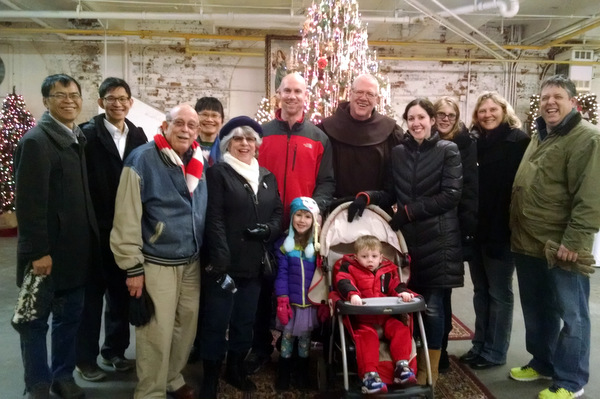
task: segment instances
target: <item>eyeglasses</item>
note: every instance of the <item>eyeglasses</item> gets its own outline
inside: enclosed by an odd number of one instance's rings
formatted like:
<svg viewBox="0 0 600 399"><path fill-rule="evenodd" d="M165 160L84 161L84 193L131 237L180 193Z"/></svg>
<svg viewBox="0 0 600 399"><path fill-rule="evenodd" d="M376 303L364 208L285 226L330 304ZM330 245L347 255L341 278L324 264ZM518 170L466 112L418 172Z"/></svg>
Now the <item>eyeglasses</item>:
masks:
<svg viewBox="0 0 600 399"><path fill-rule="evenodd" d="M377 93L367 92L369 91L357 90L359 91L352 90L353 93L358 97L366 96L369 99L374 99L378 96Z"/></svg>
<svg viewBox="0 0 600 399"><path fill-rule="evenodd" d="M207 118L216 119L221 119L221 114L217 112L214 112L202 111L198 113L198 116L204 119L209 119Z"/></svg>
<svg viewBox="0 0 600 399"><path fill-rule="evenodd" d="M118 97L112 97L108 96L110 97L104 97L103 99L109 104L113 104L118 101L120 104L125 105L130 101L130 97L124 97L126 96Z"/></svg>
<svg viewBox="0 0 600 399"><path fill-rule="evenodd" d="M177 120L171 121L167 120L167 123L170 123L174 125L174 126L178 128L182 128L186 126L191 130L197 130L199 127L199 125L192 122L186 123L185 121L178 119Z"/></svg>
<svg viewBox="0 0 600 399"><path fill-rule="evenodd" d="M442 112L438 112L437 114L436 112L436 118L440 120L448 119L448 121L452 122L456 120L457 116L456 114L446 114Z"/></svg>
<svg viewBox="0 0 600 399"><path fill-rule="evenodd" d="M246 140L247 143L251 144L256 142L256 138L255 137L239 136L235 136L231 139L235 142L240 143L245 140Z"/></svg>
<svg viewBox="0 0 600 399"><path fill-rule="evenodd" d="M54 94L48 95L48 97L54 98L60 101L64 101L68 98L73 101L76 101L81 100L81 95L78 93L67 93L59 92Z"/></svg>

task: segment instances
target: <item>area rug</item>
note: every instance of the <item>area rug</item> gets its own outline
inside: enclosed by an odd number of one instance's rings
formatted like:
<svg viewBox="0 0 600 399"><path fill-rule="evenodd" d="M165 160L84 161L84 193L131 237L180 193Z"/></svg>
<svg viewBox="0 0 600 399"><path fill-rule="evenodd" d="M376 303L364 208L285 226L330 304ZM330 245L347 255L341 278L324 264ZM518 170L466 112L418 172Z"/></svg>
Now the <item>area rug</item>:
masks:
<svg viewBox="0 0 600 399"><path fill-rule="evenodd" d="M473 331L471 330L462 322L454 315L452 315L452 329L449 335L448 340L471 340L473 337Z"/></svg>
<svg viewBox="0 0 600 399"><path fill-rule="evenodd" d="M317 359L321 354L317 351L311 354L310 373L313 384L310 390L304 392L294 389L284 392L275 391L274 384L277 369L277 365L275 356L272 362L267 364L256 374L251 377L257 386L257 391L252 393L243 393L221 380L220 385L220 391L218 397L222 399L335 399L343 397L342 382L342 376L337 376L325 392L318 392L316 380ZM455 356L450 355L450 368L448 372L441 374L435 388L434 395L436 399L496 399L489 391L466 366L462 365Z"/></svg>

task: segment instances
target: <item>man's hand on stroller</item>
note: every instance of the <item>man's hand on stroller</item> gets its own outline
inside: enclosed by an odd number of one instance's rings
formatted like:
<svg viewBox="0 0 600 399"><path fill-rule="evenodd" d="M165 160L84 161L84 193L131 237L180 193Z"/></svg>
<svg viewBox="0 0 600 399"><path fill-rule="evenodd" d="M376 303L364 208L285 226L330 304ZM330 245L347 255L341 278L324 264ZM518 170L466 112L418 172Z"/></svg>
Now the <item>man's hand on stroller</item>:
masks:
<svg viewBox="0 0 600 399"><path fill-rule="evenodd" d="M405 292L398 293L398 297L402 299L403 302L409 302L414 298L414 294L405 291Z"/></svg>
<svg viewBox="0 0 600 399"><path fill-rule="evenodd" d="M362 306L363 304L363 302L360 296L355 294L350 297L350 303L353 305L358 306Z"/></svg>
<svg viewBox="0 0 600 399"><path fill-rule="evenodd" d="M361 217L363 214L365 208L369 202L369 197L364 193L359 193L352 203L348 206L348 222L352 222L356 216Z"/></svg>
<svg viewBox="0 0 600 399"><path fill-rule="evenodd" d="M277 296L277 317L279 321L280 321L282 325L287 325L289 321L293 314L291 307L289 303L289 297L285 296Z"/></svg>

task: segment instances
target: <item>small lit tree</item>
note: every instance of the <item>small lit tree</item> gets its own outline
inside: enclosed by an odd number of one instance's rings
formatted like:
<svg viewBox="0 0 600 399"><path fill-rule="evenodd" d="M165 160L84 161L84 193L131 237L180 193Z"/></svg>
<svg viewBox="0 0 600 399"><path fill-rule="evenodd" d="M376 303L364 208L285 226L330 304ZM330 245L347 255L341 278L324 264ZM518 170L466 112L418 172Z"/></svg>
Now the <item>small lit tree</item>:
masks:
<svg viewBox="0 0 600 399"><path fill-rule="evenodd" d="M3 102L3 107L1 112L0 153L0 213L11 212L15 210L14 198L15 184L13 165L13 160L18 141L24 134L35 125L35 121L31 114L27 109L22 96L15 93L13 88L13 93L7 95Z"/></svg>

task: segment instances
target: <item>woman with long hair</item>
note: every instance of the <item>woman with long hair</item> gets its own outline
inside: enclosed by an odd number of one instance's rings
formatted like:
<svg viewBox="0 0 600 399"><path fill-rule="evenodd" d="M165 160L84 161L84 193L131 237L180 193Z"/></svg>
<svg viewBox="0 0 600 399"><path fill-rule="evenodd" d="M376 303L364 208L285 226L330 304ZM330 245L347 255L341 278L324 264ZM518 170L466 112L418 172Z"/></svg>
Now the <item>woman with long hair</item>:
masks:
<svg viewBox="0 0 600 399"><path fill-rule="evenodd" d="M470 272L474 290L473 302L476 318L472 348L459 359L475 369L485 369L505 364L512 326L514 298L512 288L512 281L515 267L510 247L509 213L512 185L517 170L526 148L530 140L528 135L520 129L522 124L509 103L496 92L485 92L477 99L472 118L472 133L478 136L477 147L479 182L479 213L474 255L470 265Z"/></svg>

